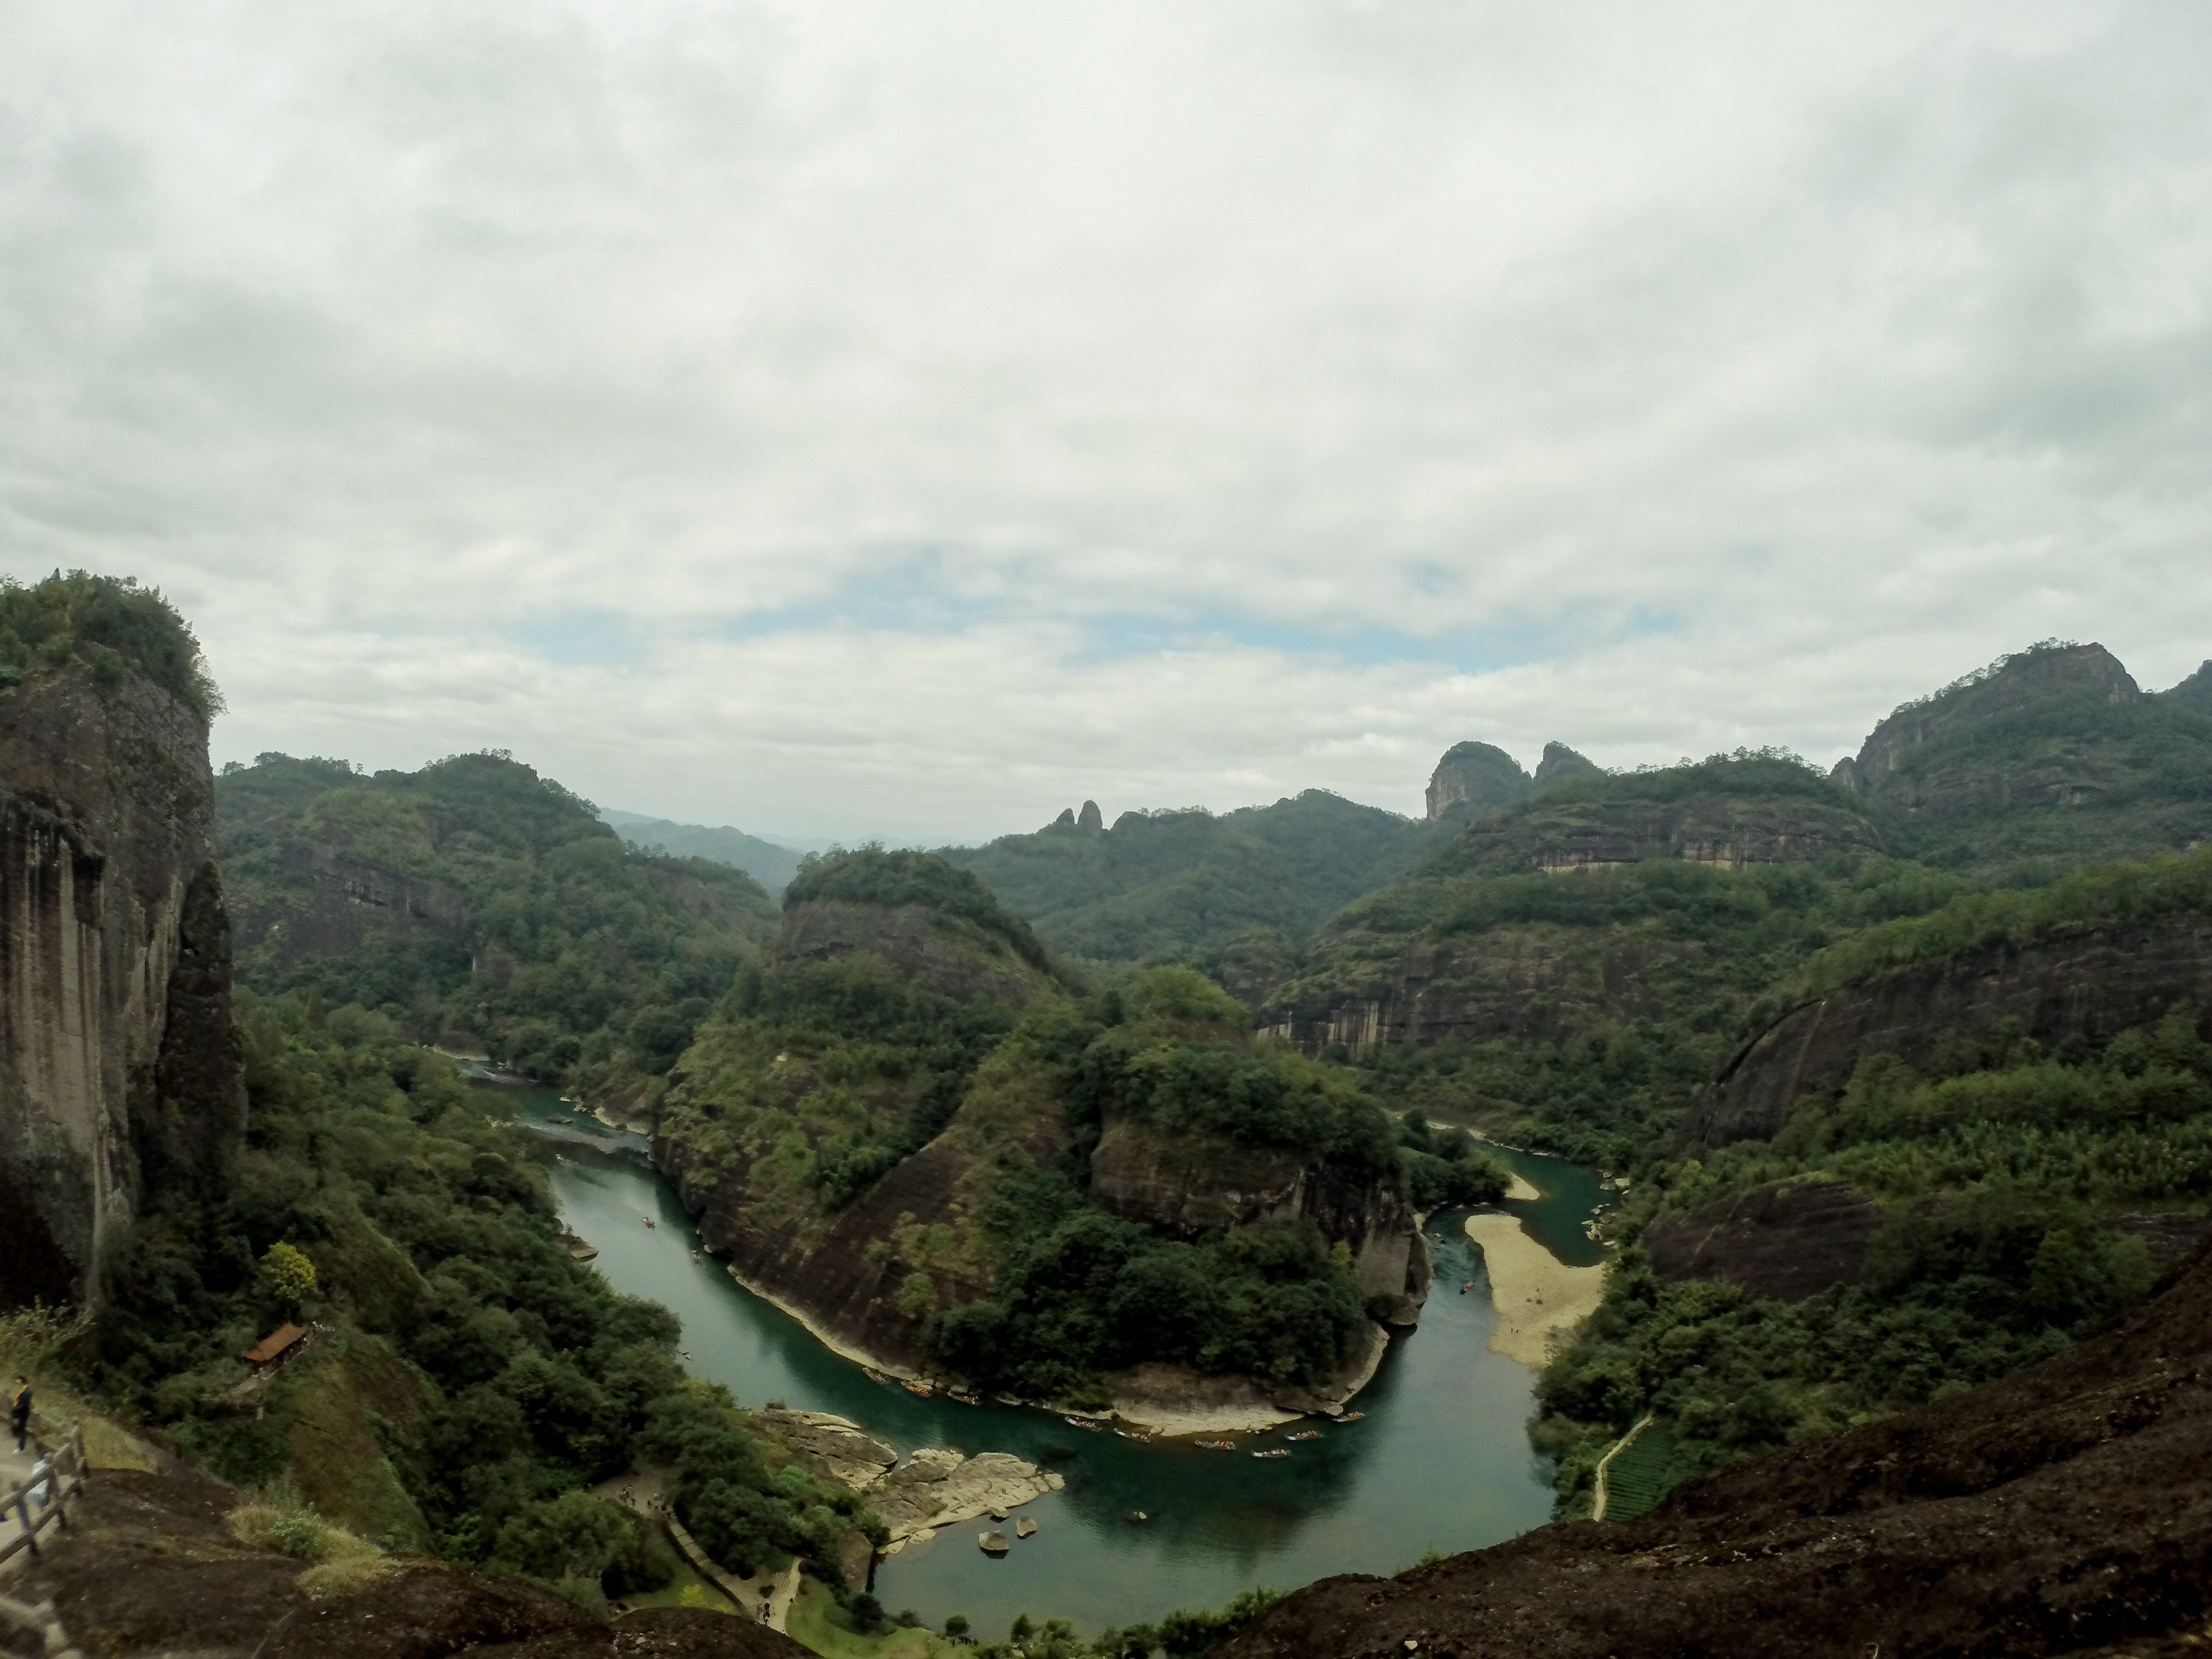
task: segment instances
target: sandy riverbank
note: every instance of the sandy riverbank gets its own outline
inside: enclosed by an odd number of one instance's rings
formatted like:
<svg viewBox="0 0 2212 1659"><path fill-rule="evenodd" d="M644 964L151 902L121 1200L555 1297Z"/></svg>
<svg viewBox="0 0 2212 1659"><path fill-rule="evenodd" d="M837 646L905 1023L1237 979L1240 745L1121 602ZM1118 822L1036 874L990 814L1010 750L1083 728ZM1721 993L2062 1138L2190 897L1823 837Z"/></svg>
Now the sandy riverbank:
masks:
<svg viewBox="0 0 2212 1659"><path fill-rule="evenodd" d="M1542 1198L1542 1193L1518 1172L1513 1172L1510 1177L1510 1184L1505 1194L1507 1200L1517 1201L1534 1201Z"/></svg>
<svg viewBox="0 0 2212 1659"><path fill-rule="evenodd" d="M1466 1234L1483 1252L1499 1322L1487 1346L1493 1351L1533 1368L1545 1364L1552 1347L1596 1308L1601 1295L1606 1266L1570 1267L1527 1235L1519 1218L1497 1212L1471 1215L1465 1223Z"/></svg>

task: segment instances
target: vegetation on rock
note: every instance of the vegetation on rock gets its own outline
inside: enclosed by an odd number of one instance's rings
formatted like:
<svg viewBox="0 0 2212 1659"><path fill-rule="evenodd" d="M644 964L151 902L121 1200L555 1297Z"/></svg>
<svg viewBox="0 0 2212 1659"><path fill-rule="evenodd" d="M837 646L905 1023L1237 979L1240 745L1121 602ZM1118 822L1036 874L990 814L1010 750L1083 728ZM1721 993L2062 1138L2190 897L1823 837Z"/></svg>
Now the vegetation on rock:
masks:
<svg viewBox="0 0 2212 1659"><path fill-rule="evenodd" d="M142 587L131 578L110 578L74 570L28 586L0 576L0 686L15 685L41 667L58 667L72 660L87 661L98 678L131 671L174 696L205 722L222 710L222 700L192 631L157 589Z"/></svg>

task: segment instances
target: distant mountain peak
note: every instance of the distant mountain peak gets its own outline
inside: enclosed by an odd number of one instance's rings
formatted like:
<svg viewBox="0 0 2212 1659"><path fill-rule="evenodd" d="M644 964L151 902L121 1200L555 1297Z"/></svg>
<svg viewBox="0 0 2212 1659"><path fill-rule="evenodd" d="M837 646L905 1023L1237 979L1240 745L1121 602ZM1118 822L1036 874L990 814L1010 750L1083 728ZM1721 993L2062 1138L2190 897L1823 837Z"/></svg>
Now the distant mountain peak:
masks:
<svg viewBox="0 0 2212 1659"><path fill-rule="evenodd" d="M1455 744L1440 757L1426 790L1427 820L1431 823L1477 817L1509 805L1526 796L1533 784L1529 775L1512 757L1492 744L1470 740Z"/></svg>

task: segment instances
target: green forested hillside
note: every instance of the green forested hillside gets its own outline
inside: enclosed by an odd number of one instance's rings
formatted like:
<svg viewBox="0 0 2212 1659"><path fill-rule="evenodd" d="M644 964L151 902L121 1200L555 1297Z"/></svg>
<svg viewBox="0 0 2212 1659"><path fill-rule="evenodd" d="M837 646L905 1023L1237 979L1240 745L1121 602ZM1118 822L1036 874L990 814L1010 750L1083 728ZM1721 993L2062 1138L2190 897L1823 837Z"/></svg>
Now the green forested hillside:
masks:
<svg viewBox="0 0 2212 1659"><path fill-rule="evenodd" d="M161 1201L140 1219L112 1279L82 1380L112 1408L159 1425L228 1480L298 1494L324 1516L390 1547L532 1575L587 1600L665 1582L676 1563L659 1529L585 1487L642 1462L674 1462L676 1511L717 1556L743 1569L806 1555L827 1575L849 1533L872 1525L853 1492L818 1484L754 1432L720 1389L686 1379L677 1360L678 1322L659 1305L617 1296L563 1248L536 1135L490 1125L447 1060L414 1043L392 1020L354 1006L320 1013L311 998L253 999L240 999L252 1125L229 1190L214 1205ZM314 1323L313 1345L275 1375L257 1376L239 1354L286 1319Z"/></svg>
<svg viewBox="0 0 2212 1659"><path fill-rule="evenodd" d="M271 755L223 772L216 784L218 826L241 982L264 992L313 991L327 1006L352 1003L383 1011L425 1041L451 1031L472 1035L504 1062L599 1090L665 1072L773 919L773 908L757 882L721 863L650 854L627 846L584 802L505 755L460 755L413 773L360 774L344 762Z"/></svg>
<svg viewBox="0 0 2212 1659"><path fill-rule="evenodd" d="M1344 1238L1395 1225L1410 1237L1408 1200L1422 1207L1502 1192L1504 1179L1467 1138L1393 1122L1340 1071L1250 1039L1243 1007L1191 969L1158 966L1100 993L1064 976L1023 921L997 902L976 876L931 854L865 849L811 861L787 891L784 933L766 960L749 967L676 1069L658 1121L660 1152L712 1243L744 1273L871 1352L1036 1399L1092 1400L1105 1373L1151 1358L1295 1385L1327 1377L1364 1338L1370 1295ZM1242 1218L1250 1183L1291 1192L1303 1170L1339 1196L1345 1213L1280 1224ZM1200 1207L1188 1221L1148 1172L1165 1158ZM1402 1293L1402 1257L1376 1291Z"/></svg>
<svg viewBox="0 0 2212 1659"><path fill-rule="evenodd" d="M1674 1423L1686 1470L1800 1438L1995 1376L2065 1343L2150 1286L2148 1236L2194 1233L2212 1195L2212 1010L2184 1000L2155 1021L2098 1040L2079 1031L2047 1048L2005 1021L1989 1032L1954 1031L1922 1070L1885 1051L1864 1054L1838 1097L1808 1091L1771 1136L1723 1146L1676 1146L1644 1162L1626 1234L1787 1178L1818 1174L1874 1200L1879 1216L1862 1276L1793 1303L1705 1280L1666 1283L1631 1248L1597 1316L1547 1372L1540 1392L1565 1491L1583 1480L1601 1446L1650 1409ZM1923 918L1872 928L1814 957L1778 994L1810 1000L1904 968L1988 961L1990 947L2078 934L2084 927L2170 917L2212 922L2212 849L2152 865L2084 872L2046 893L1968 896Z"/></svg>
<svg viewBox="0 0 2212 1659"><path fill-rule="evenodd" d="M999 839L981 848L944 848L945 858L975 872L1060 951L1097 961L1133 961L1170 953L1215 951L1239 935L1261 931L1297 935L1312 928L1342 904L1405 872L1437 837L1431 826L1316 789L1272 805L1217 815L1203 810L1125 813L1109 827L1091 831L1069 823Z"/></svg>
<svg viewBox="0 0 2212 1659"><path fill-rule="evenodd" d="M1352 1060L1377 1097L1601 1162L1632 1179L1626 1252L1600 1314L1545 1376L1540 1440L1559 1455L1562 1493L1583 1492L1598 1453L1648 1410L1660 1414L1674 1474L1829 1429L1999 1374L2067 1341L2149 1284L2148 1241L2190 1238L2212 1199L2212 1023L2196 919L2212 919L2208 853L2172 854L2212 840L2212 731L2194 683L2148 697L2100 648L2051 644L2006 659L1889 717L1828 780L1784 756L1736 756L1645 774L1583 775L1477 820L1401 881L1358 899L1321 929L1261 1018L1299 1045ZM1646 1226L1709 1227L1731 1205L1811 1176L1838 1184L1872 1231L1863 1261L1806 1300L1754 1293L1720 1279L1662 1275L1632 1243ZM1900 991L1864 1027L1878 1036L1844 1087L1806 1087L1778 1120L1720 1146L1697 1138L1735 1056L1793 1009L1808 1010L1771 1063L1784 1073L1860 990L1910 973L1945 991L1917 1002ZM1942 1022L2031 963L2055 1048L2004 1022L1923 1032L1909 1063L1881 1048L1917 1022ZM2128 975L2180 975L2130 990L2148 1012L2122 1032L2091 1017ZM1832 1245L1784 1217L1764 1246L1786 1258Z"/></svg>
<svg viewBox="0 0 2212 1659"><path fill-rule="evenodd" d="M1838 767L1838 778L1864 801L1896 852L2002 885L2039 884L2085 863L2142 857L2187 847L2204 836L2212 812L2212 712L2196 678L2163 695L2142 695L2123 666L2100 647L2052 642L2002 659L1929 698L1901 708L1878 726L1856 759Z"/></svg>
<svg viewBox="0 0 2212 1659"><path fill-rule="evenodd" d="M648 851L656 850L678 857L700 858L733 866L753 878L771 896L778 895L797 872L804 854L731 827L689 824L601 807L599 816L631 844Z"/></svg>

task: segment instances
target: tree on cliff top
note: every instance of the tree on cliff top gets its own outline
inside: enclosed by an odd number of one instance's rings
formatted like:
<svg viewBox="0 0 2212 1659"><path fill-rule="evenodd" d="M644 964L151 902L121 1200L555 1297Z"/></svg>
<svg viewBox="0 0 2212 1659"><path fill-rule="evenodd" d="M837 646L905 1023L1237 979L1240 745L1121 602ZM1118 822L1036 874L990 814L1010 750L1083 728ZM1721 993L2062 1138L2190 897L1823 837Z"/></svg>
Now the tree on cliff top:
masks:
<svg viewBox="0 0 2212 1659"><path fill-rule="evenodd" d="M94 575L79 569L28 586L0 576L0 685L12 686L39 667L58 667L73 659L88 660L98 673L105 664L132 670L178 698L205 721L222 710L222 699L191 629L157 589L139 586L134 579Z"/></svg>

